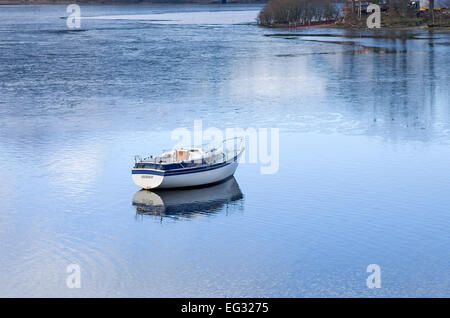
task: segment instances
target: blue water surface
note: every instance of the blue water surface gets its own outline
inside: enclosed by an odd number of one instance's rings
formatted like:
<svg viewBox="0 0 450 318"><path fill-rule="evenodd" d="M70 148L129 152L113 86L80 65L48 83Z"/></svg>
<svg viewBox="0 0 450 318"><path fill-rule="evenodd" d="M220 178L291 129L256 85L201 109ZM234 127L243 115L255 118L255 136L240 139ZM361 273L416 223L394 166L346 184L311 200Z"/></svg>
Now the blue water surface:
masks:
<svg viewBox="0 0 450 318"><path fill-rule="evenodd" d="M450 296L450 166L450 33L443 31L412 30L416 37L374 37L373 33L321 28L311 29L269 29L256 26L255 18L260 5L145 5L137 6L82 6L81 30L70 30L66 24L66 6L0 6L0 229L0 296L5 297L267 297L387 297ZM210 192L191 192L188 197L159 195L171 209L163 213L132 203L139 189L130 180L134 154L157 154L175 144L170 135L175 128L193 129L194 120L202 120L203 128L278 128L280 133L279 171L274 174L261 174L262 163L241 163L231 183ZM369 289L366 284L368 264L380 265L382 283L380 289ZM66 284L68 264L78 264L81 269L81 288L69 289ZM284 36L265 36L279 33L292 33Z"/></svg>

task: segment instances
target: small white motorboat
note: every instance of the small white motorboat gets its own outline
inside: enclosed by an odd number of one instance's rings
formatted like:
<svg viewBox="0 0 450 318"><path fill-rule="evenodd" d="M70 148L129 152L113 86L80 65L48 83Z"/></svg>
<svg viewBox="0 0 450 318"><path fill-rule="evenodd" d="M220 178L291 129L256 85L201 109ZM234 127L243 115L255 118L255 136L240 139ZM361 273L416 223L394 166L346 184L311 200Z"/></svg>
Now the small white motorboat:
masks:
<svg viewBox="0 0 450 318"><path fill-rule="evenodd" d="M240 137L225 140L219 145L210 145L203 148L179 148L164 153L160 156L155 158L151 157L142 159L138 156L135 157L135 165L132 171L132 177L135 184L144 189L196 187L218 183L225 180L233 175L237 168L239 159L244 149L244 139Z"/></svg>

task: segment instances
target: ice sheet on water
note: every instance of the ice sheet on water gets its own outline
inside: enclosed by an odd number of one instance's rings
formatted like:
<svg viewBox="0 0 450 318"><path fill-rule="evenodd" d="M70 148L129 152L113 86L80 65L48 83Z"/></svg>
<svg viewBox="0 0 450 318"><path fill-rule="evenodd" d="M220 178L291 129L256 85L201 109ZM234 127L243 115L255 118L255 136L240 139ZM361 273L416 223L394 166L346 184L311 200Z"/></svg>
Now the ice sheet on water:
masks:
<svg viewBox="0 0 450 318"><path fill-rule="evenodd" d="M153 14L143 14L121 15L109 15L85 17L82 19L107 20L133 20L148 21L152 23L163 24L239 24L254 23L259 12L258 10L250 10L248 11L238 11L196 12L165 13Z"/></svg>

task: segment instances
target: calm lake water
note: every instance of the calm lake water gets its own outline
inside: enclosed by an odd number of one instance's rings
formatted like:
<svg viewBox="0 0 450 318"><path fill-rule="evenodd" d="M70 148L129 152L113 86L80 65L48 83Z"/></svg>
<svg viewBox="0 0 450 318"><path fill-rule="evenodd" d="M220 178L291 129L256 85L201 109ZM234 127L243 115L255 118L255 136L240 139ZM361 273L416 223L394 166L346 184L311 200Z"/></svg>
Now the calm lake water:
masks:
<svg viewBox="0 0 450 318"><path fill-rule="evenodd" d="M415 39L397 39L366 37L373 34L330 29L264 29L254 23L260 6L155 6L82 6L81 30L73 31L66 28L66 6L0 6L0 228L0 296L55 296L60 297L107 296L197 297L260 296L289 297L318 296L450 296L450 32L414 31ZM194 120L202 120L204 127L278 128L280 132L280 160L277 174L261 175L260 164L243 163L228 183L198 191L158 193L166 207L158 211L147 204L154 194L139 190L130 179L134 154L156 154L175 145L170 133L181 126L193 130ZM370 290L366 285L368 264L380 265L382 288ZM78 264L81 269L81 289L69 289L66 285L68 264ZM264 36L277 33L313 33L317 36Z"/></svg>

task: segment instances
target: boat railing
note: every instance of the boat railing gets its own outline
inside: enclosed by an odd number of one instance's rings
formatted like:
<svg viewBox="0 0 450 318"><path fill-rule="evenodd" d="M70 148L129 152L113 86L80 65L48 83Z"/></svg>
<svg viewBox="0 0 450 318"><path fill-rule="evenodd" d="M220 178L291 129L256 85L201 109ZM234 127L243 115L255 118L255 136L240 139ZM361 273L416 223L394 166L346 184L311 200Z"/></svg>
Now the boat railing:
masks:
<svg viewBox="0 0 450 318"><path fill-rule="evenodd" d="M201 158L198 159L181 161L177 160L173 157L155 157L151 156L144 158L139 157L141 156L135 156L135 164L144 163L163 164L180 163L184 167L183 163L190 162L199 162L199 164L208 165L226 162L232 159L237 157L244 149L244 137L235 137L226 139L221 142L213 144L209 143L202 150L203 152Z"/></svg>
<svg viewBox="0 0 450 318"><path fill-rule="evenodd" d="M244 138L242 137L233 137L235 138L230 138L226 139L221 142L213 144L207 144L204 149L204 152L207 153L211 151L215 151L222 152L226 154L230 154L234 157L244 149Z"/></svg>
<svg viewBox="0 0 450 318"><path fill-rule="evenodd" d="M208 144L204 149L204 157L214 157L214 153L220 154L213 159L214 163L219 163L228 161L234 158L241 152L244 150L244 137L235 137L226 139L221 142L214 144Z"/></svg>

